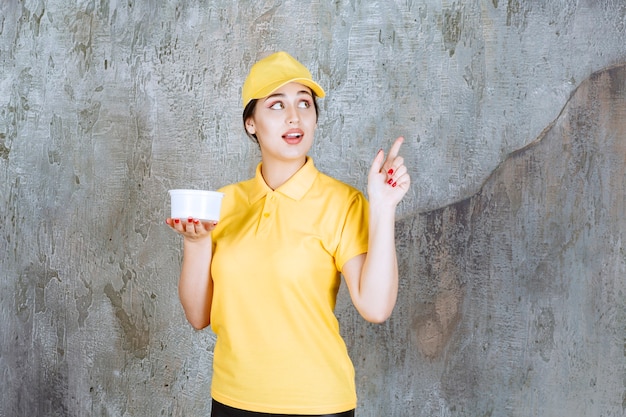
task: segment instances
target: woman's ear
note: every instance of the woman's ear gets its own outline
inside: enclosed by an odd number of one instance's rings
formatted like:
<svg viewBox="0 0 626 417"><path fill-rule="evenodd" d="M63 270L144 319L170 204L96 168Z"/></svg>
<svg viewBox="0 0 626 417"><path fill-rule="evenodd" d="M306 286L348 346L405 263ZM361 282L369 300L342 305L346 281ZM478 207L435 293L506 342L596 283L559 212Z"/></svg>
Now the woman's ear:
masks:
<svg viewBox="0 0 626 417"><path fill-rule="evenodd" d="M253 120L250 118L246 120L245 125L246 131L249 133L247 134L253 135L257 132L256 131Z"/></svg>

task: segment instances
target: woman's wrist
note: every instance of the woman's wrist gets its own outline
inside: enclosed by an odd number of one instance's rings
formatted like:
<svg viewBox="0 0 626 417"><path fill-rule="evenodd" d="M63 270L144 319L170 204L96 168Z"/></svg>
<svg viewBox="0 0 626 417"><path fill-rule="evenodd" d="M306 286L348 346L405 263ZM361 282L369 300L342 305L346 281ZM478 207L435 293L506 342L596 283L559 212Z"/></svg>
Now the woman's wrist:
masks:
<svg viewBox="0 0 626 417"><path fill-rule="evenodd" d="M210 233L205 236L196 237L184 236L183 241L184 249L200 249L211 248L212 242L211 234Z"/></svg>
<svg viewBox="0 0 626 417"><path fill-rule="evenodd" d="M383 200L379 201L369 201L369 209L370 217L386 217L395 218L397 203L396 203Z"/></svg>

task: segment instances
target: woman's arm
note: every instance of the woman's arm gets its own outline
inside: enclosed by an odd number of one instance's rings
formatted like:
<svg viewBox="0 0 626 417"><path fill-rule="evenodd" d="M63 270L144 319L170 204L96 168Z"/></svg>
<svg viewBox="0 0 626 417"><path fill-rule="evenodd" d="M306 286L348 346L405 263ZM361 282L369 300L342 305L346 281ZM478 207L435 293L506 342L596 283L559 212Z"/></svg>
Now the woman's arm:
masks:
<svg viewBox="0 0 626 417"><path fill-rule="evenodd" d="M199 329L207 327L210 323L210 319L213 291L213 283L210 273L210 269L212 257L212 245L211 232L216 226L217 222L201 222L196 219L181 220L168 218L166 222L170 227L183 236L183 259L179 281L179 297L187 319L194 328Z"/></svg>
<svg viewBox="0 0 626 417"><path fill-rule="evenodd" d="M390 316L396 303L398 287L398 272L395 242L395 209L410 187L410 179L402 157L397 155L403 140L401 136L393 144L386 159L382 150L376 155L368 176L369 224L368 253L356 256L345 263L342 271L354 305L362 316L370 322L381 323Z"/></svg>

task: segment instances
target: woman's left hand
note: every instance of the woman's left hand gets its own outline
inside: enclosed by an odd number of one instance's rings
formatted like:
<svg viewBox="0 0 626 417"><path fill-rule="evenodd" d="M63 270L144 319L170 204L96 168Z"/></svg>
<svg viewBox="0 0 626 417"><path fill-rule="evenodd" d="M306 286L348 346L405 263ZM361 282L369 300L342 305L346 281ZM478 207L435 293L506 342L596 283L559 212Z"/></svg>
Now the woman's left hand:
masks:
<svg viewBox="0 0 626 417"><path fill-rule="evenodd" d="M404 137L398 137L390 149L386 158L382 149L377 154L372 164L368 177L368 196L371 204L379 204L390 205L394 207L399 203L410 188L410 177L404 162L404 158L398 155L401 146L404 140Z"/></svg>

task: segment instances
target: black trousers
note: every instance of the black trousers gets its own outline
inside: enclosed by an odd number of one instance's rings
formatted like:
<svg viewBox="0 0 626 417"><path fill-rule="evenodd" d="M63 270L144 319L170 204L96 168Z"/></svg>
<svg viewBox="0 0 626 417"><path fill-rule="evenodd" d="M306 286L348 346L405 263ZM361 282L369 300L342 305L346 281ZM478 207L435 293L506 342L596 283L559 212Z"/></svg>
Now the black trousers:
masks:
<svg viewBox="0 0 626 417"><path fill-rule="evenodd" d="M277 414L254 412L242 410L225 405L218 402L213 399L212 404L211 417L354 417L355 410L352 410L340 413L319 415L306 415L284 414Z"/></svg>

